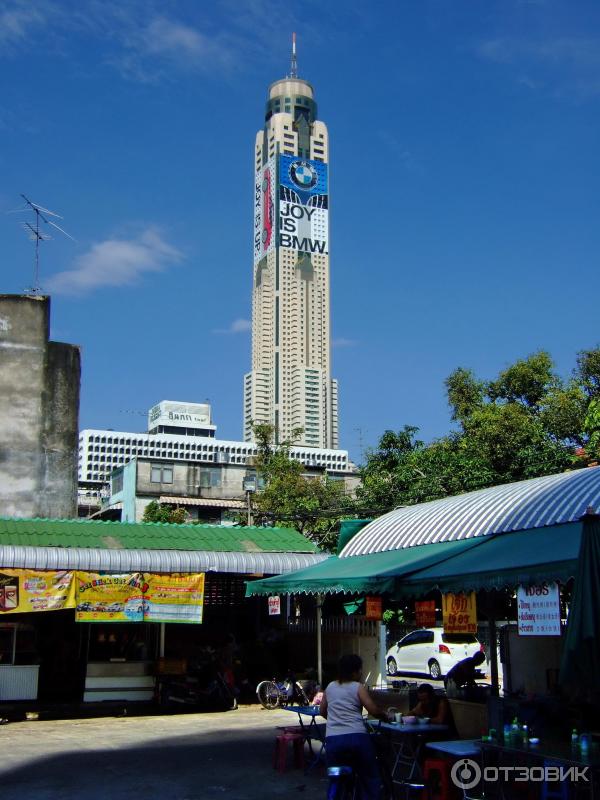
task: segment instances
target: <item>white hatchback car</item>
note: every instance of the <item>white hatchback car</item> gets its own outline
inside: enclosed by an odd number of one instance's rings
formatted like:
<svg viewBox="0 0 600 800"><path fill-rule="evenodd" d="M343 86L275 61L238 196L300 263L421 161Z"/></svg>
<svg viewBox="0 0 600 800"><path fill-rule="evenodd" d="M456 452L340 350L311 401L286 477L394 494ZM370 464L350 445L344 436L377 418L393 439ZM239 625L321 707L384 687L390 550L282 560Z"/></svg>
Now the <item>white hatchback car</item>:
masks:
<svg viewBox="0 0 600 800"><path fill-rule="evenodd" d="M444 633L443 628L418 629L405 636L388 650L386 657L388 675L393 676L399 673L427 673L433 679L439 679L446 675L451 668L460 661L484 649L474 634L458 634Z"/></svg>

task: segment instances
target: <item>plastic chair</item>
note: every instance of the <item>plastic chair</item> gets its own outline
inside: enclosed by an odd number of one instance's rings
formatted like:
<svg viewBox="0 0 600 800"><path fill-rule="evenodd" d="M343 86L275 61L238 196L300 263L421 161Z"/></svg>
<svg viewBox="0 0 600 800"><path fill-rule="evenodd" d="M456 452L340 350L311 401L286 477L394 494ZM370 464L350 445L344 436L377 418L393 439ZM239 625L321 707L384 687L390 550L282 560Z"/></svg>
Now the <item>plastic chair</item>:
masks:
<svg viewBox="0 0 600 800"><path fill-rule="evenodd" d="M287 753L289 744L293 744L294 766L297 768L304 768L304 737L296 733L284 733L277 736L275 742L274 762L273 766L281 773L285 772L287 764Z"/></svg>
<svg viewBox="0 0 600 800"><path fill-rule="evenodd" d="M327 796L327 800L354 800L356 793L355 775L352 767L348 766L333 766L327 768L327 774L329 781Z"/></svg>
<svg viewBox="0 0 600 800"><path fill-rule="evenodd" d="M544 780L541 792L541 800L569 800L569 787L567 781L551 782ZM562 766L560 762L549 760L544 760L543 768L550 767L555 767Z"/></svg>
<svg viewBox="0 0 600 800"><path fill-rule="evenodd" d="M427 758L424 764L424 781L429 791L429 797L432 800L451 800L457 796L451 781L451 765L449 761L444 759Z"/></svg>

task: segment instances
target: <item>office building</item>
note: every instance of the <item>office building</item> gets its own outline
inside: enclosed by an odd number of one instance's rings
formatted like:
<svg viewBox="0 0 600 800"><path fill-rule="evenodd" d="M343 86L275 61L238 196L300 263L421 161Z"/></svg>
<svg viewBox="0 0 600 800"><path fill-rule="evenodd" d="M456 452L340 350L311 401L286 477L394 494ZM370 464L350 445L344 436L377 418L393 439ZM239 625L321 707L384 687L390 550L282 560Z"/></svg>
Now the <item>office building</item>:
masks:
<svg viewBox="0 0 600 800"><path fill-rule="evenodd" d="M331 378L329 245L329 146L327 126L318 117L313 86L297 76L294 39L291 75L274 83L269 87L264 126L256 135L254 154L254 198L252 326L252 365L244 380L244 440L252 441L252 422L273 425L280 441L289 440L297 428L303 431L299 445L335 450L339 445L337 382Z"/></svg>

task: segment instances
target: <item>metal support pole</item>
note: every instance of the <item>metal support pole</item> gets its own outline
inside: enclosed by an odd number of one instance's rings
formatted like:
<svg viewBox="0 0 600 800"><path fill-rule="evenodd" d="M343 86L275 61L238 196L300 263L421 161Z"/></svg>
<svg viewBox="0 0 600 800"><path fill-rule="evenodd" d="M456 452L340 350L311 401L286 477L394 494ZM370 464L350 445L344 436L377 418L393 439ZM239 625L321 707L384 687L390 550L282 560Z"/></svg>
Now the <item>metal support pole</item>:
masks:
<svg viewBox="0 0 600 800"><path fill-rule="evenodd" d="M317 595L316 616L317 638L317 666L318 682L321 687L323 686L322 659L322 595Z"/></svg>
<svg viewBox="0 0 600 800"><path fill-rule="evenodd" d="M159 643L159 657L163 658L165 654L165 647L166 629L166 625L164 622L160 624Z"/></svg>
<svg viewBox="0 0 600 800"><path fill-rule="evenodd" d="M247 490L246 494L247 498L247 526L252 526L252 515L251 496L251 492Z"/></svg>
<svg viewBox="0 0 600 800"><path fill-rule="evenodd" d="M498 670L497 647L497 635L496 622L494 616L489 616L489 636L491 652L490 655L491 681L492 686L491 691L492 696L497 697L499 696L499 681Z"/></svg>

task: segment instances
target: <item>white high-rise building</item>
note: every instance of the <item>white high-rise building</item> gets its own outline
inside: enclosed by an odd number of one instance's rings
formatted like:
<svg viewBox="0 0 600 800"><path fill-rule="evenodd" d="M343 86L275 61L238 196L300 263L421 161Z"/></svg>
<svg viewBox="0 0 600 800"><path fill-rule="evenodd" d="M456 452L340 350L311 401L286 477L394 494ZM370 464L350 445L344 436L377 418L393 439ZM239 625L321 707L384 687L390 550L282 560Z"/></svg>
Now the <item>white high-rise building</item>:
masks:
<svg viewBox="0 0 600 800"><path fill-rule="evenodd" d="M304 429L298 444L317 448L338 449L338 429L337 382L331 378L330 327L328 137L327 126L318 119L313 86L297 77L294 37L291 76L275 82L269 88L264 128L257 133L255 147L254 254L252 318L252 369L244 378L244 439L252 442L251 422L273 424L280 441L289 439L294 429Z"/></svg>

